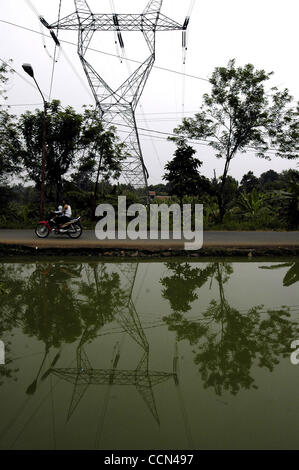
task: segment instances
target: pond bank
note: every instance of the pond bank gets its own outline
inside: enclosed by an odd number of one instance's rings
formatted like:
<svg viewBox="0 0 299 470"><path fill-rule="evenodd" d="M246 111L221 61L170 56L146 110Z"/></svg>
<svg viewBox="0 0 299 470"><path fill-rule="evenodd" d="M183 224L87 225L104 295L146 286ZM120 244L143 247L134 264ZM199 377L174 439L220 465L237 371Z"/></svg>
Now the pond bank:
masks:
<svg viewBox="0 0 299 470"><path fill-rule="evenodd" d="M275 256L299 256L299 232L227 232L203 231L203 247L198 250L186 251L183 240L109 240L101 241L96 239L94 231L85 231L80 239L75 240L62 236L50 237L46 239L39 239L29 230L0 230L0 256L20 256L24 255L53 256L92 256L96 257L151 258L184 257L190 258L236 256L246 257Z"/></svg>
<svg viewBox="0 0 299 470"><path fill-rule="evenodd" d="M232 247L221 247L205 246L199 250L189 251L178 248L159 248L148 248L128 249L105 247L94 247L54 246L50 247L37 244L33 247L26 244L0 243L0 257L31 256L79 256L117 258L171 258L176 257L191 258L214 257L271 257L276 256L280 257L293 256L299 256L299 246L294 246L284 247L278 246Z"/></svg>

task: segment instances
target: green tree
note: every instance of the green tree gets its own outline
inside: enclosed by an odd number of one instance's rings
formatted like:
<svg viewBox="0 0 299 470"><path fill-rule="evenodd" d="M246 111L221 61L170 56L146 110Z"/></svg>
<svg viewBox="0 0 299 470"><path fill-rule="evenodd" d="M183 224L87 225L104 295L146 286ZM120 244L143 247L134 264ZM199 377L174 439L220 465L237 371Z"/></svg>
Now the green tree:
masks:
<svg viewBox="0 0 299 470"><path fill-rule="evenodd" d="M297 180L295 176L289 183L288 187L288 191L281 191L280 196L286 204L285 213L284 218L285 218L289 228L296 229L299 225L299 178L297 175Z"/></svg>
<svg viewBox="0 0 299 470"><path fill-rule="evenodd" d="M214 177L212 181L211 187L212 193L217 200L221 191L222 196L222 200L225 207L228 208L233 206L237 197L238 187L238 181L228 174L226 178L226 184L222 189L222 178L218 178Z"/></svg>
<svg viewBox="0 0 299 470"><path fill-rule="evenodd" d="M182 203L183 196L188 195L193 196L198 194L202 186L207 183L205 178L201 176L198 170L201 166L202 162L192 156L197 152L192 147L186 144L185 140L180 139L176 150L174 154L174 158L164 166L166 171L163 177L170 185L172 195L176 195Z"/></svg>
<svg viewBox="0 0 299 470"><path fill-rule="evenodd" d="M267 199L266 194L260 193L254 188L251 192L247 194L245 193L241 193L237 204L240 212L242 215L251 217L255 218L260 211L265 207L265 202Z"/></svg>
<svg viewBox="0 0 299 470"><path fill-rule="evenodd" d="M295 141L294 123L296 112L287 108L292 99L287 89L280 92L274 88L266 92L266 85L272 74L264 71L255 69L252 64L248 64L243 67L236 67L235 60L230 60L227 67L217 67L210 78L212 89L210 93L203 96L203 103L199 111L194 118L185 118L182 123L174 132L180 136L186 136L192 138L209 140L209 145L215 149L217 158L225 158L225 163L218 194L219 213L221 223L226 211L226 202L223 196L231 161L239 153L245 153L249 146L255 150L258 157L268 158L267 153L271 141L277 145L277 155L289 158L297 158L299 154ZM287 145L283 145L282 129L292 135Z"/></svg>
<svg viewBox="0 0 299 470"><path fill-rule="evenodd" d="M6 98L6 93L5 86L9 79L9 75L12 71L9 66L9 64L3 63L0 67L0 184L2 185L6 182L8 177L20 173L21 169L20 165L19 152L20 144L18 136L18 131L16 123L16 117L10 114L8 110L3 108Z"/></svg>
<svg viewBox="0 0 299 470"><path fill-rule="evenodd" d="M268 170L260 175L259 179L260 187L263 191L268 190L278 189L280 185L280 175L276 172L273 170Z"/></svg>
<svg viewBox="0 0 299 470"><path fill-rule="evenodd" d="M58 201L62 190L62 178L70 168L74 161L76 152L80 146L80 137L82 122L82 116L70 107L63 109L58 99L47 104L46 133L46 158L45 179L46 185L55 191L56 201ZM21 116L19 124L20 129L23 139L22 159L29 178L35 182L38 188L40 187L41 175L41 160L43 133L43 125L44 113L40 109L33 112L28 111Z"/></svg>
<svg viewBox="0 0 299 470"><path fill-rule="evenodd" d="M249 171L249 172L243 175L240 185L240 190L243 192L250 193L254 188L258 189L259 183L259 179L255 176L254 175L252 171Z"/></svg>
<svg viewBox="0 0 299 470"><path fill-rule="evenodd" d="M46 165L46 183L50 189L55 191L56 203L61 198L63 187L63 177L78 163L77 173L72 177L79 181L84 177L84 173L87 169L89 174L102 172L106 180L112 177L118 177L120 173L120 163L123 147L117 143L117 139L113 128L105 131L96 111L86 108L82 115L69 106L64 109L58 100L53 100L47 107L46 126L47 130L46 139L47 154ZM29 177L39 188L41 176L41 163L43 120L43 111L37 110L33 113L28 111L21 116L19 126L20 131L23 137L23 143L22 158ZM101 163L97 167L97 161Z"/></svg>
<svg viewBox="0 0 299 470"><path fill-rule="evenodd" d="M286 94L286 91L281 93L277 93L276 98L274 101L274 107L273 112L276 117L269 129L269 132L272 144L278 148L278 156L290 159L298 158L299 150L299 102L297 103L297 107L286 110L286 113L281 107L281 102L285 100L284 93Z"/></svg>
<svg viewBox="0 0 299 470"><path fill-rule="evenodd" d="M99 182L102 181L102 194L104 195L105 189L105 185L108 185L111 179L117 180L120 176L122 167L122 161L126 156L124 144L119 142L116 133L116 129L112 126L108 129L104 130L102 123L99 118L97 109L85 108L83 116L83 124L84 130L82 142L83 144L83 153L80 159L78 168L79 174L87 170L91 176L92 172L96 174L94 190L94 200L96 204Z"/></svg>

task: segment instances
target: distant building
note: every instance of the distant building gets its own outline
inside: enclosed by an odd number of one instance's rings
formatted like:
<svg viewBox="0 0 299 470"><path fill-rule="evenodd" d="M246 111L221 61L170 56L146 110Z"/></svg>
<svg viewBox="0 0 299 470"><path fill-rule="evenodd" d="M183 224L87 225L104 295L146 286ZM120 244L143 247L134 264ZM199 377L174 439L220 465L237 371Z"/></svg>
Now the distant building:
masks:
<svg viewBox="0 0 299 470"><path fill-rule="evenodd" d="M169 200L173 197L169 196L156 196L156 198L154 199L159 200Z"/></svg>
<svg viewBox="0 0 299 470"><path fill-rule="evenodd" d="M154 191L149 191L149 198L152 202L156 197L156 192Z"/></svg>
<svg viewBox="0 0 299 470"><path fill-rule="evenodd" d="M155 201L153 200L160 201L164 201L169 200L173 197L166 195L156 195L156 192L154 191L149 191L149 197L150 201Z"/></svg>

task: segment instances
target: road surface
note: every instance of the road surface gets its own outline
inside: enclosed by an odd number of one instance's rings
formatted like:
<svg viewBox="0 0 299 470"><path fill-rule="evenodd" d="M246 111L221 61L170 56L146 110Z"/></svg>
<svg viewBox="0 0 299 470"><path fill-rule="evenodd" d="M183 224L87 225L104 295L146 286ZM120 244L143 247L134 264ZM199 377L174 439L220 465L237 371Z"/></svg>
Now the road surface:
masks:
<svg viewBox="0 0 299 470"><path fill-rule="evenodd" d="M66 235L60 235L56 236L52 234L46 239L39 239L35 234L33 230L1 230L0 231L0 245L18 245L41 248L104 248L158 250L173 249L184 250L184 242L179 240L140 240L134 241L128 240L111 240L101 241L96 239L94 231L84 231L82 237L77 240L72 240ZM288 248L299 248L299 231L287 232L280 232L244 231L240 232L230 231L209 231L204 233L204 239L203 248L269 248L273 247Z"/></svg>

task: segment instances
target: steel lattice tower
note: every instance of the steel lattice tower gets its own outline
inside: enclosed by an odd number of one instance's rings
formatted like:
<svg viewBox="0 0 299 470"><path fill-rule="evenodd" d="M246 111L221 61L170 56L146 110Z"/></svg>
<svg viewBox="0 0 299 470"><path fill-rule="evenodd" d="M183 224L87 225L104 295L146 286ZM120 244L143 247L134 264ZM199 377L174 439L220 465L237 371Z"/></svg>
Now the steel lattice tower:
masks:
<svg viewBox="0 0 299 470"><path fill-rule="evenodd" d="M156 31L181 30L185 33L188 23L187 17L183 26L160 13L163 0L150 0L142 14L93 14L86 0L74 0L75 6L75 12L50 25L41 17L42 23L51 31L56 29L78 31L78 54L93 94L100 116L105 128L111 125L124 125L129 134L122 140L126 145L127 156L122 165L122 174L126 183L136 188L147 188L148 172L144 163L135 116L135 110L155 61L156 43ZM124 47L121 31L128 31L142 32L151 55L114 91L86 59L86 53L96 31L112 31L116 32L121 47Z"/></svg>

